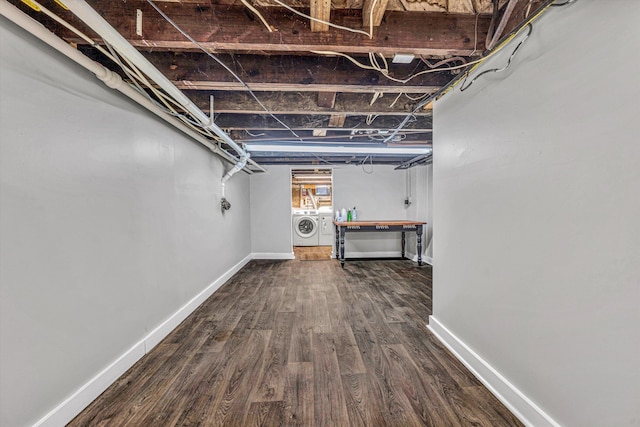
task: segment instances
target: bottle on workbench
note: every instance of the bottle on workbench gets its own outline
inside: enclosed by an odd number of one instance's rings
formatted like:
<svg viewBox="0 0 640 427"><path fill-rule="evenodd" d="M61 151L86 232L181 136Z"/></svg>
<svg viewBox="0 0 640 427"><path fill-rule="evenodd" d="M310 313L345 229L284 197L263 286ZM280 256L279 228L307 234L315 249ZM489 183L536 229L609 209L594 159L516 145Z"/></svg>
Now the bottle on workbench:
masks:
<svg viewBox="0 0 640 427"><path fill-rule="evenodd" d="M352 220L352 211L350 210L348 210L347 217L347 222L351 222Z"/></svg>
<svg viewBox="0 0 640 427"><path fill-rule="evenodd" d="M357 217L356 210L355 205L351 211L352 222L353 221L357 221Z"/></svg>
<svg viewBox="0 0 640 427"><path fill-rule="evenodd" d="M342 208L341 211L341 217L340 221L342 222L347 221L347 213L345 208Z"/></svg>

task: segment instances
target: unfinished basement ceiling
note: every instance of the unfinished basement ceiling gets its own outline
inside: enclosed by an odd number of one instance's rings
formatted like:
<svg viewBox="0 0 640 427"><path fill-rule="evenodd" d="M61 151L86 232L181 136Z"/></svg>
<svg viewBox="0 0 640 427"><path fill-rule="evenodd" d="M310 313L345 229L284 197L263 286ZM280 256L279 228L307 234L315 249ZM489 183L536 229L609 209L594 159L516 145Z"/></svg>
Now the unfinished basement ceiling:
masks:
<svg viewBox="0 0 640 427"><path fill-rule="evenodd" d="M239 144L248 148L254 161L260 164L391 164L405 167L429 161L432 134L431 97L467 70L470 62L478 60L549 2L544 0L410 0L181 0L117 0L109 1L87 0L89 4L132 45L136 48L204 112L213 112L214 123L225 131ZM95 32L62 6L64 1L44 0L40 2L9 0L16 6L86 55L118 73L128 82L132 78L97 48L109 49ZM45 8L90 37L91 43L44 12ZM320 20L314 21L297 14L293 10ZM330 26L318 21L325 21L344 28ZM145 88L150 97L158 96Z"/></svg>

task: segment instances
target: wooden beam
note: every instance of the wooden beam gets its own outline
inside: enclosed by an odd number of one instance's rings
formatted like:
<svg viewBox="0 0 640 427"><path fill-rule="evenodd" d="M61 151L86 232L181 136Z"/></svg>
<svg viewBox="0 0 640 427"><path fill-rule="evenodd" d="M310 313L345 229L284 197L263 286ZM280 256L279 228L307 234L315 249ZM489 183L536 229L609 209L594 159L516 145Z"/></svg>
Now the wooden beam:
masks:
<svg viewBox="0 0 640 427"><path fill-rule="evenodd" d="M448 83L454 77L447 72L431 73L419 76L406 84L397 83L386 78L376 71L362 69L343 58L334 58L315 56L302 56L220 55L220 59L226 64L254 91L293 91L310 92L411 93L415 94L432 93ZM201 53L188 53L152 52L144 54L160 71L182 89L219 90L246 90L244 86L212 59ZM402 77L410 75L415 68L415 64L390 64L391 75Z"/></svg>
<svg viewBox="0 0 640 427"><path fill-rule="evenodd" d="M510 33L524 22L530 17L534 15L548 4L550 0L521 0L515 7L505 26L503 33L503 39L509 35Z"/></svg>
<svg viewBox="0 0 640 427"><path fill-rule="evenodd" d="M485 13L483 14L491 13L493 8L492 1L493 0L472 0L473 2L474 13Z"/></svg>
<svg viewBox="0 0 640 427"><path fill-rule="evenodd" d="M330 117L329 123L329 127L343 127L345 123L346 119L346 115L344 114L332 114Z"/></svg>
<svg viewBox="0 0 640 427"><path fill-rule="evenodd" d="M215 116L215 122L219 127L229 130L248 130L252 131L277 130L285 129L280 122L267 115L237 114L228 114L222 113ZM382 130L387 131L398 126L405 116L379 116L370 125L366 125L366 116L347 116L343 128L363 130ZM338 128L329 126L330 120L330 115L316 115L312 116L292 115L278 115L279 119L295 130L302 129L312 130L317 129L334 130ZM428 116L418 116L415 121L409 121L403 129L409 130L432 131L432 118Z"/></svg>
<svg viewBox="0 0 640 427"><path fill-rule="evenodd" d="M472 0L448 0L448 12L451 13L471 13L471 14L475 13L474 4L473 6Z"/></svg>
<svg viewBox="0 0 640 427"><path fill-rule="evenodd" d="M389 106L395 101L396 95L383 97L371 106L370 101L370 96L366 94L340 93L336 95L334 107L321 107L317 105L315 94L311 92L260 92L255 94L267 109L275 114L303 115L340 113L348 115L394 115L399 116L411 112L419 101L415 101L403 96L398 99L393 106ZM185 90L185 94L204 111L209 111L209 96L214 95L215 113L222 113L265 114L264 110L248 92L226 91L207 91ZM431 115L432 111L420 109L414 115Z"/></svg>
<svg viewBox="0 0 640 427"><path fill-rule="evenodd" d="M363 11L362 9L363 21L363 26L368 32L372 25L377 28L381 23L388 4L388 0L364 0Z"/></svg>
<svg viewBox="0 0 640 427"><path fill-rule="evenodd" d="M314 20L310 20L310 27L312 32L321 32L329 30L329 26L326 22L329 22L330 22L331 0L310 0L310 13L311 17L316 18L318 21ZM326 21L324 22L319 22L319 21Z"/></svg>
<svg viewBox="0 0 640 427"><path fill-rule="evenodd" d="M507 23L511 16L519 0L510 0L506 8L500 19L500 21L492 35L488 33L486 41L486 49L490 50L494 48L502 35Z"/></svg>
<svg viewBox="0 0 640 427"><path fill-rule="evenodd" d="M516 2L511 11L509 11L509 5L498 15L496 20L500 19L500 24L504 26L500 34L493 43L493 47L496 45L502 40L509 36L513 31L525 22L530 17L534 15L548 4L550 0L521 0ZM507 0L501 0L500 4ZM510 16L505 20L507 14ZM493 42L488 39L488 43Z"/></svg>
<svg viewBox="0 0 640 427"><path fill-rule="evenodd" d="M331 109L333 109L335 105L336 99L336 92L320 92L319 91L318 96L317 106L320 107Z"/></svg>
<svg viewBox="0 0 640 427"><path fill-rule="evenodd" d="M386 12L386 17L374 34L373 38L336 29L321 33L311 31L309 21L282 9L275 9L264 18L279 31L270 33L253 16L246 14L244 7L214 4L198 5L183 3L164 3L163 11L206 49L212 52L238 52L278 53L307 52L314 50L333 51L351 54L367 54L371 51L391 57L398 52L420 55L445 55L466 56L474 53L475 16L437 13L418 13ZM195 46L152 9L145 1L110 2L91 0L91 5L133 45L143 50L198 50ZM352 10L333 10L332 22L350 28L362 28L362 14ZM486 37L489 21L488 16L479 16L478 21L478 38ZM142 36L136 35L136 9L140 9L146 18ZM61 15L82 30L93 34L87 27L69 12L60 11ZM67 29L58 29L59 33L69 41L81 44L82 40Z"/></svg>

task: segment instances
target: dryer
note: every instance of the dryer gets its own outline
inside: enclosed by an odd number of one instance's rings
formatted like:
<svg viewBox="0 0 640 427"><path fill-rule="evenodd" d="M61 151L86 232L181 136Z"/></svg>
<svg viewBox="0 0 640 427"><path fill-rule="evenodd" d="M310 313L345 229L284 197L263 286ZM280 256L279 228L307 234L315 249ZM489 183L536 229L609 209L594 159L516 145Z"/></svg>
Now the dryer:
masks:
<svg viewBox="0 0 640 427"><path fill-rule="evenodd" d="M294 211L292 216L293 234L293 246L318 246L319 242L319 237L318 216L317 211L309 210L304 211Z"/></svg>
<svg viewBox="0 0 640 427"><path fill-rule="evenodd" d="M334 234L333 215L330 213L324 213L320 212L319 215L319 246L332 246L334 243Z"/></svg>

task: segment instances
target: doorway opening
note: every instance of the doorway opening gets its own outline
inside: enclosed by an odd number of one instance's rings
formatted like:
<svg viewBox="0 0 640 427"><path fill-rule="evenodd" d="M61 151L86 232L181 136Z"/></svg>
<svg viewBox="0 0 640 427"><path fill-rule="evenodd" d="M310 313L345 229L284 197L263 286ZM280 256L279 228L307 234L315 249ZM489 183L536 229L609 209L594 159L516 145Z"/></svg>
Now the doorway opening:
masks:
<svg viewBox="0 0 640 427"><path fill-rule="evenodd" d="M314 169L291 169L291 191L293 251L297 259L311 260L320 259L330 259L334 233L333 228L333 209L332 196L333 192L332 169L328 168L318 168Z"/></svg>

